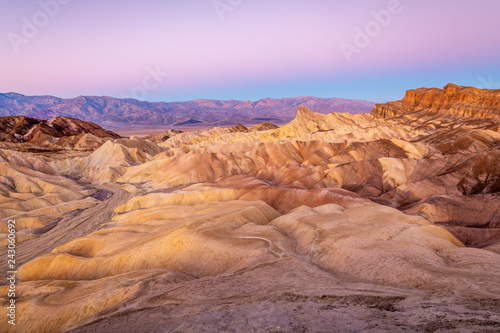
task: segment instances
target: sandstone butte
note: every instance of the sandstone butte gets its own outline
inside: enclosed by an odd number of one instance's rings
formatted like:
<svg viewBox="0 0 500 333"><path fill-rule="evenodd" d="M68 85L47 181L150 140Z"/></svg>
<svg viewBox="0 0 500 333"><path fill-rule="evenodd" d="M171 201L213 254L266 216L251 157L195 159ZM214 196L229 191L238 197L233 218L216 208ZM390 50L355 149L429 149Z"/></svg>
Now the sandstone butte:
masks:
<svg viewBox="0 0 500 333"><path fill-rule="evenodd" d="M385 118L400 116L416 111L423 110L441 115L448 114L464 117L481 118L492 118L496 119L500 118L500 90L493 90L479 89L471 87L461 87L454 84L448 84L444 89L432 88L423 88L407 91L405 97L400 101L383 104L377 104L372 112L374 116Z"/></svg>
<svg viewBox="0 0 500 333"><path fill-rule="evenodd" d="M91 123L60 117L48 121L19 117L0 118L3 132L0 153L0 175L1 257L6 258L7 219L17 220L18 245L17 326L0 324L1 332L137 332L194 331L472 331L497 332L500 328L500 91L449 85L443 88L409 90L402 101L376 105L371 114L319 114L300 106L295 119L281 128L268 123L251 128L241 126L186 133L171 130L145 138L122 138ZM8 286L1 285L0 314L5 318Z"/></svg>

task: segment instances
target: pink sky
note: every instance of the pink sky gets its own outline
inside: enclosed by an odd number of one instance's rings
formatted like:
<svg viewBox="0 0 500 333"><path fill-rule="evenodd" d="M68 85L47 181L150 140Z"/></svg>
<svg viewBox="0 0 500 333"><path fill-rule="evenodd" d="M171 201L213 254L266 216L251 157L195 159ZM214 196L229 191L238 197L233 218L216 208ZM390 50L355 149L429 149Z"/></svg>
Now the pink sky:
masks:
<svg viewBox="0 0 500 333"><path fill-rule="evenodd" d="M40 0L44 3L58 3L58 10L27 42L13 47L12 35L23 37L24 18L33 23L36 16L43 18L43 9L38 1L1 1L0 31L4 37L0 41L0 92L17 92L30 95L48 94L63 97L74 97L80 95L108 95L116 97L129 96L135 87L141 86L148 68L158 67L169 74L143 97L148 100L185 100L201 98L226 99L252 99L306 95L354 98L383 101L403 94L405 90L428 83L432 86L441 86L449 82L479 87L485 79L493 89L500 79L500 45L498 41L500 2L495 0L463 1L400 0L398 14L391 14L390 22L348 61L340 47L343 42L353 45L357 27L363 29L374 19L372 13L388 9L391 1L344 1L262 0L244 1L222 14L215 9L213 0L169 1L82 1Z"/></svg>

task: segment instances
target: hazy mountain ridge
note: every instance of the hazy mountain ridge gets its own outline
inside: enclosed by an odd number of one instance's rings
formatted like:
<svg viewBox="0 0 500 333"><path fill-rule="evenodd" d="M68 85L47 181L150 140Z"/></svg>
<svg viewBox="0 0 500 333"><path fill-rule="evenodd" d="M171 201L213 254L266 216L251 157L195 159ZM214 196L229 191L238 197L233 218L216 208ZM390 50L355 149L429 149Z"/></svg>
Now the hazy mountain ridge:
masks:
<svg viewBox="0 0 500 333"><path fill-rule="evenodd" d="M70 99L63 99L51 96L27 96L15 93L0 94L0 116L9 116L22 115L34 118L47 119L59 116L73 117L103 125L110 123L124 123L148 125L177 125L189 123L196 123L202 125L235 125L239 123L255 123L265 121L284 123L290 121L294 118L297 108L301 105L312 108L317 112L326 114L333 112L366 113L371 111L375 103L365 101L336 98L301 97L294 98L272 99L268 98L253 102L231 100L227 101L199 99L194 101L180 102L148 102L131 99L119 99L111 97L82 96Z"/></svg>

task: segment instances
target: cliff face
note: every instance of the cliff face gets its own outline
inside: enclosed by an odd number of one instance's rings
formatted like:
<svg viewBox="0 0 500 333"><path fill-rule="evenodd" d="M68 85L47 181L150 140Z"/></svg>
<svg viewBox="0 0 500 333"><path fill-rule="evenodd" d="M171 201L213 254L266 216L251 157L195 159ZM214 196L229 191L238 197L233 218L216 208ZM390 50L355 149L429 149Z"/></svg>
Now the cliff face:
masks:
<svg viewBox="0 0 500 333"><path fill-rule="evenodd" d="M388 118L401 116L416 111L424 110L439 114L449 114L461 117L484 118L500 118L500 89L495 90L485 89L479 89L471 87L463 87L452 84L449 84L442 89L434 88L421 88L407 91L405 97L400 101L390 102L383 104L377 104L371 112L372 115L379 118Z"/></svg>

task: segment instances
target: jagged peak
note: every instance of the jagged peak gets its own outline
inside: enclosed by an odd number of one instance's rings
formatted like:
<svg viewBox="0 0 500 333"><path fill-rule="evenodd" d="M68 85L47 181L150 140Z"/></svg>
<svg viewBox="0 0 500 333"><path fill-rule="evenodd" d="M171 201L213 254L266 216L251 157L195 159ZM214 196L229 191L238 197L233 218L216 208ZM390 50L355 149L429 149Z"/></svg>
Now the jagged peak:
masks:
<svg viewBox="0 0 500 333"><path fill-rule="evenodd" d="M299 121L307 121L320 118L324 116L323 114L317 113L302 105L298 107L298 110L295 119Z"/></svg>
<svg viewBox="0 0 500 333"><path fill-rule="evenodd" d="M448 83L443 89L446 93L453 93L459 90L461 88L457 85L452 83Z"/></svg>

